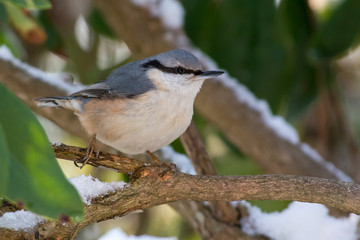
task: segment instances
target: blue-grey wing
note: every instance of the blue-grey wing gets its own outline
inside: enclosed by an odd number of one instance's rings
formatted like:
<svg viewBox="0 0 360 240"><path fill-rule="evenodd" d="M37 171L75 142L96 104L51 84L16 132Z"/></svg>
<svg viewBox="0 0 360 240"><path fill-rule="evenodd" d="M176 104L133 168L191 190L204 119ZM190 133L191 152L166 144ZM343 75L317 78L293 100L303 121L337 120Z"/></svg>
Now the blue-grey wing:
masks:
<svg viewBox="0 0 360 240"><path fill-rule="evenodd" d="M156 87L152 82L146 75L146 69L142 68L141 61L135 61L118 68L111 73L105 80L89 86L73 94L70 96L79 97L95 98L102 97L133 97L139 95L156 88Z"/></svg>
<svg viewBox="0 0 360 240"><path fill-rule="evenodd" d="M78 97L93 98L97 98L106 95L110 94L110 86L103 81L102 82L96 83L92 85L90 85L81 90L70 95L72 97Z"/></svg>

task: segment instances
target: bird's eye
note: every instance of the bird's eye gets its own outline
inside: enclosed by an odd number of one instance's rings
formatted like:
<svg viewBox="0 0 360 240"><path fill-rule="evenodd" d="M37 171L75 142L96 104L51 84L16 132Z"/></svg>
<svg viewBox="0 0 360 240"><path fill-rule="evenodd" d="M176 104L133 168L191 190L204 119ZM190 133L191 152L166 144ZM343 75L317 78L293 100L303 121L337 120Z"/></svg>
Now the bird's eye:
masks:
<svg viewBox="0 0 360 240"><path fill-rule="evenodd" d="M175 71L176 69L176 73L180 74L184 74L185 73L185 69L182 67L176 67Z"/></svg>

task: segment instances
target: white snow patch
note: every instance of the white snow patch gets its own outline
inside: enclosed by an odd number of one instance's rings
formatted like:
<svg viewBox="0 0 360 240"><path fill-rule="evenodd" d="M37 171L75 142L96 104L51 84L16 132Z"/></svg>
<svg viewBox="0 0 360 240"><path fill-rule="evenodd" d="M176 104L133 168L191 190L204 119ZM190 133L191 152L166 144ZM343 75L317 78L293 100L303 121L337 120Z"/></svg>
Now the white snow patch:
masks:
<svg viewBox="0 0 360 240"><path fill-rule="evenodd" d="M179 1L175 0L132 0L133 4L139 6L148 8L152 16L157 17L161 19L165 27L171 30L174 30L181 29L183 25L184 19L184 14L185 12L182 6Z"/></svg>
<svg viewBox="0 0 360 240"><path fill-rule="evenodd" d="M171 146L167 146L161 149L163 160L174 163L178 168L181 172L187 173L192 175L196 175L196 172L190 160L186 155L175 152Z"/></svg>
<svg viewBox="0 0 360 240"><path fill-rule="evenodd" d="M320 204L309 203L293 202L286 209L281 212L263 213L258 207L252 206L247 202L243 201L241 203L248 207L249 217L242 218L241 223L243 231L251 235L256 235L261 234L269 237L275 240L336 240L340 239L345 240L357 240L357 225L359 222L359 216L354 214L350 214L349 217L337 218L328 215L328 209L324 206Z"/></svg>
<svg viewBox="0 0 360 240"><path fill-rule="evenodd" d="M57 147L61 147L63 143L59 142L54 143L53 141L52 144L53 145L55 145Z"/></svg>
<svg viewBox="0 0 360 240"><path fill-rule="evenodd" d="M5 45L1 45L0 48L0 59L10 62L17 67L25 71L30 75L58 88L65 91L69 94L83 88L80 84L78 85L71 84L64 81L61 73L50 73L41 71L41 70L22 62L14 57L10 51Z"/></svg>
<svg viewBox="0 0 360 240"><path fill-rule="evenodd" d="M20 211L13 212L9 212L5 213L1 218L0 216L0 228L7 228L17 230L22 230L31 229L33 228L37 225L43 222L44 220L43 218L31 212L23 210L18 210Z"/></svg>
<svg viewBox="0 0 360 240"><path fill-rule="evenodd" d="M232 90L239 102L243 102L259 113L263 120L266 125L270 128L280 137L286 140L295 145L299 145L303 152L316 162L320 163L328 170L338 177L339 180L349 182L353 181L351 177L350 177L340 170L336 168L333 164L329 162L324 160L317 152L308 145L301 142L298 134L295 128L288 123L283 117L273 115L266 101L257 99L256 96L243 85L234 78L231 77L226 73L216 78L217 81L221 81L222 84ZM197 56L207 69L219 69L216 63L213 61L201 51L196 49L191 49L192 52Z"/></svg>
<svg viewBox="0 0 360 240"><path fill-rule="evenodd" d="M128 235L125 233L119 228L114 228L110 230L106 233L106 234L100 237L99 240L177 240L177 238L175 237L158 237L146 235L136 236L132 235Z"/></svg>
<svg viewBox="0 0 360 240"><path fill-rule="evenodd" d="M92 198L94 198L98 196L104 195L110 192L115 192L115 191L129 186L129 184L124 182L102 182L97 179L92 177L91 175L87 176L86 177L83 173L82 175L69 179L70 183L76 188L81 197L83 202L88 205L90 205Z"/></svg>

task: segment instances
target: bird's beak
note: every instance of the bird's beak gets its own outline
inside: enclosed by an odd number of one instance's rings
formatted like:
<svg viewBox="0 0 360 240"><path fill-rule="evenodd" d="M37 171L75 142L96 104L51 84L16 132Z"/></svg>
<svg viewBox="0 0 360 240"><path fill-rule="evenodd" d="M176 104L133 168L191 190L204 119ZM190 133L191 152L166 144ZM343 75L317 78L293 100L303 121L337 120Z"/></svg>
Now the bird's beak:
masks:
<svg viewBox="0 0 360 240"><path fill-rule="evenodd" d="M216 77L224 73L224 71L202 71L200 74L196 75L196 79L203 80L210 78Z"/></svg>

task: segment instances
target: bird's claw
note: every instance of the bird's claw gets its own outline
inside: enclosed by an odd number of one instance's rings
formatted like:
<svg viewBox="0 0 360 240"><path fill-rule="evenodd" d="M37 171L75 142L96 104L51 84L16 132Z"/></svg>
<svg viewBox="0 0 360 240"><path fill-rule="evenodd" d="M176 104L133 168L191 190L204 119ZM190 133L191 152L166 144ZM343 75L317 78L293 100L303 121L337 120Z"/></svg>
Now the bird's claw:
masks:
<svg viewBox="0 0 360 240"><path fill-rule="evenodd" d="M81 169L85 166L91 157L91 156L95 151L95 158L98 158L99 154L99 151L96 151L96 136L92 137L91 141L87 149L86 154L84 158L80 160L74 161L74 164L75 166L80 168ZM82 165L79 165L80 164Z"/></svg>

